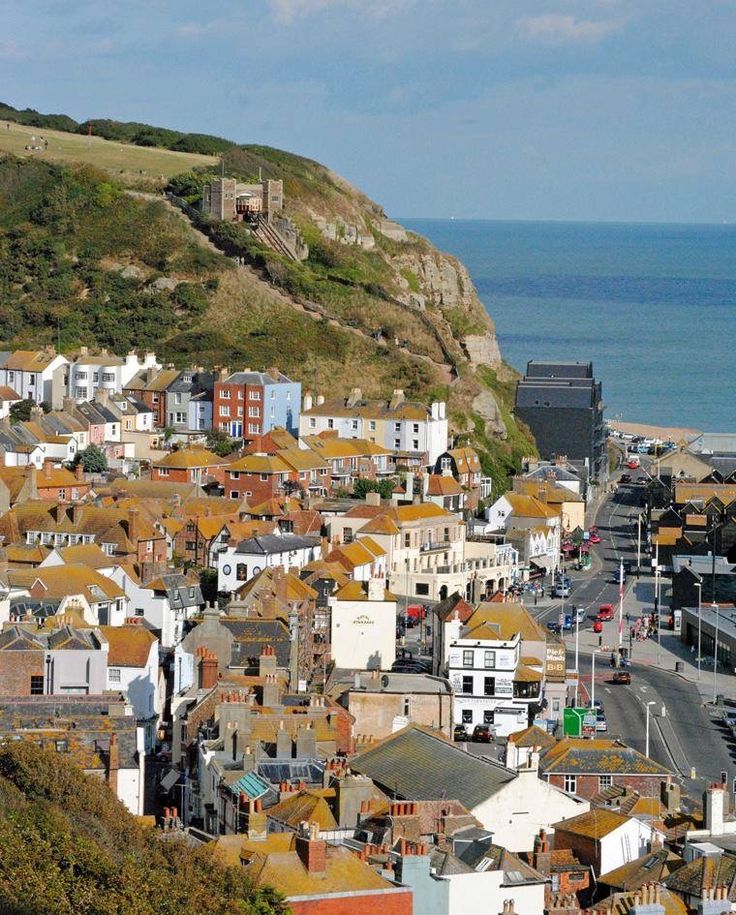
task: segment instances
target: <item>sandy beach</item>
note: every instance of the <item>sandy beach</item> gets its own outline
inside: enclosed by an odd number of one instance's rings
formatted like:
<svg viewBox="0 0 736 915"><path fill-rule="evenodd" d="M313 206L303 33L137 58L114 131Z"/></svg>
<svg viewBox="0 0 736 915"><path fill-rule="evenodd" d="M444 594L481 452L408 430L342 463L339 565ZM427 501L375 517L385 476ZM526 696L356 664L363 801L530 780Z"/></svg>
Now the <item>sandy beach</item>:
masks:
<svg viewBox="0 0 736 915"><path fill-rule="evenodd" d="M683 427L667 427L638 423L631 423L620 421L610 421L610 427L624 433L643 436L647 438L658 438L664 441L688 442L701 433L701 430Z"/></svg>

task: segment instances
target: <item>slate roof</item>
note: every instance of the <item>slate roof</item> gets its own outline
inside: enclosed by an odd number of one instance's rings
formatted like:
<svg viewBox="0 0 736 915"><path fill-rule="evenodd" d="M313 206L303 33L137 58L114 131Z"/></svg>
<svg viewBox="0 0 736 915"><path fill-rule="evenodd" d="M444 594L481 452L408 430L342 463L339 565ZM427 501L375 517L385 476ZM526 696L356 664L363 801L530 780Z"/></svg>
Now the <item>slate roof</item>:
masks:
<svg viewBox="0 0 736 915"><path fill-rule="evenodd" d="M423 800L455 798L470 810L494 795L506 784L517 777L517 773L496 762L479 758L462 751L435 732L415 725L411 725L375 745L351 760L351 769L368 776L385 791L401 798Z"/></svg>
<svg viewBox="0 0 736 915"><path fill-rule="evenodd" d="M585 739L565 738L545 753L540 762L540 772L546 776L553 774L589 774L648 775L662 777L673 775L670 771L631 747L612 739Z"/></svg>
<svg viewBox="0 0 736 915"><path fill-rule="evenodd" d="M704 889L709 890L724 884L730 888L736 878L736 855L725 851L722 855L714 857L708 856L699 857L677 869L664 880L665 886L676 893L693 896L700 897Z"/></svg>
<svg viewBox="0 0 736 915"><path fill-rule="evenodd" d="M302 536L291 534L284 534L280 535L265 535L242 541L236 548L236 553L243 554L252 554L267 555L313 547L320 543L320 538L316 536Z"/></svg>

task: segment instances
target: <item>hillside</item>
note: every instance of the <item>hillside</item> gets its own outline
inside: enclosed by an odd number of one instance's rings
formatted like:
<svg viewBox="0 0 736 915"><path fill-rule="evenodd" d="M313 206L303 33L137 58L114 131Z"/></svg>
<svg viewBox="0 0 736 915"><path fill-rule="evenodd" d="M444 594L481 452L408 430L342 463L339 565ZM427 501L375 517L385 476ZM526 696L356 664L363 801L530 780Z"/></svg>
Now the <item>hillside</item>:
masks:
<svg viewBox="0 0 736 915"><path fill-rule="evenodd" d="M285 210L309 246L309 259L298 264L261 245L242 224L211 224L187 208L188 217L160 196L126 191L120 176L82 165L64 165L46 161L43 154L24 161L8 157L0 163L0 316L3 320L3 347L34 342L101 345L122 349L152 346L174 364L278 365L313 390L346 393L357 385L366 396L384 395L401 386L411 398L445 398L457 441L471 441L480 451L484 469L503 488L522 455L534 452L531 437L512 418L514 374L501 360L493 326L463 265L388 219L380 207L343 179L316 162L265 146L228 146L224 153L226 173L246 179L273 177L284 179ZM168 185L177 198L197 204L203 185L220 167L190 165ZM96 148L80 144L79 160L95 162ZM167 151L129 145L130 154ZM235 267L235 254L247 265Z"/></svg>
<svg viewBox="0 0 736 915"><path fill-rule="evenodd" d="M0 910L6 915L188 915L272 915L288 911L275 894L267 889L253 889L239 870L224 867L204 848L193 849L176 838L163 839L156 831L140 826L102 782L85 775L64 757L21 740L0 748Z"/></svg>

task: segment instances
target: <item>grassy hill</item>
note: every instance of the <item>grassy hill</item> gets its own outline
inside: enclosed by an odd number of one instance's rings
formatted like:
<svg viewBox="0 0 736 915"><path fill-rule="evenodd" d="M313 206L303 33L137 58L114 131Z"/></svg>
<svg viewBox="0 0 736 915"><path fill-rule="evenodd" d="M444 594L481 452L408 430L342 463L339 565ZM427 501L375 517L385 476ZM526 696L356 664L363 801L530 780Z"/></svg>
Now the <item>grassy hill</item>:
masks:
<svg viewBox="0 0 736 915"><path fill-rule="evenodd" d="M31 742L18 741L0 748L0 910L6 915L172 915L280 915L288 909L272 891L252 888L240 870L222 866L206 848L193 849L178 839L164 839L152 829L140 826L102 782L85 775L61 755L43 750Z"/></svg>
<svg viewBox="0 0 736 915"><path fill-rule="evenodd" d="M0 150L18 156L57 162L73 163L84 162L110 173L123 182L139 184L148 183L160 184L177 174L196 167L206 167L214 164L217 160L210 156L107 140L97 135L90 137L58 130L21 125L10 121L3 122L0 109ZM25 146L40 144L40 136L48 141L48 148L41 152L28 150Z"/></svg>
<svg viewBox="0 0 736 915"><path fill-rule="evenodd" d="M59 145L67 144L69 163L48 162L46 152L21 159L8 155L0 161L0 311L2 347L60 342L62 348L102 345L116 349L153 348L174 364L278 365L314 391L345 393L357 385L366 396L384 396L402 386L409 397L446 399L457 442L471 441L480 451L484 469L502 489L523 454L534 453L532 438L512 417L514 374L500 359L493 325L461 263L388 220L382 208L329 169L314 161L265 146L236 146L212 137L205 140L223 144L226 173L248 179L273 176L284 179L286 212L309 245L309 259L298 264L261 245L243 225L211 223L190 211L188 218L158 194L131 192L130 182L145 186L146 177L134 174L138 156L170 156L170 190L196 204L205 181L220 170L211 159L165 149L99 140L91 143L81 134L59 132ZM200 140L155 128L105 122L125 136L191 146ZM122 173L99 156L107 148L128 158ZM0 146L26 125L5 130L0 121ZM233 254L245 259L248 267L234 267ZM27 119L64 118L30 113Z"/></svg>

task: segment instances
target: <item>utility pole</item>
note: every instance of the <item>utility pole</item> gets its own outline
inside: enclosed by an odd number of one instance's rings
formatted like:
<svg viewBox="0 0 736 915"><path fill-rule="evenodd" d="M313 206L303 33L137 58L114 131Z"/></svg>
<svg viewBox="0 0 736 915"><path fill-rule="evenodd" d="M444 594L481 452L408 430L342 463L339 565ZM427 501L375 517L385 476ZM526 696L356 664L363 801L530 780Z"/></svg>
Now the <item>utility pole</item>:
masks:
<svg viewBox="0 0 736 915"><path fill-rule="evenodd" d="M624 569L623 560L621 558L619 572L619 622L618 645L618 652L617 667L621 657L623 641L623 612L624 590Z"/></svg>

